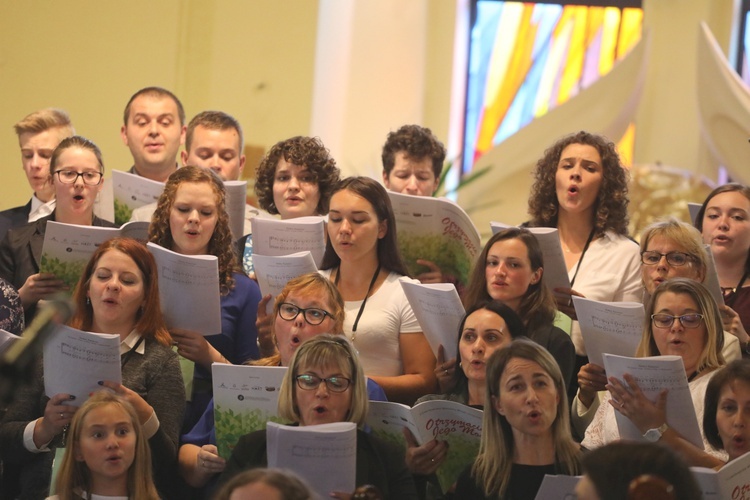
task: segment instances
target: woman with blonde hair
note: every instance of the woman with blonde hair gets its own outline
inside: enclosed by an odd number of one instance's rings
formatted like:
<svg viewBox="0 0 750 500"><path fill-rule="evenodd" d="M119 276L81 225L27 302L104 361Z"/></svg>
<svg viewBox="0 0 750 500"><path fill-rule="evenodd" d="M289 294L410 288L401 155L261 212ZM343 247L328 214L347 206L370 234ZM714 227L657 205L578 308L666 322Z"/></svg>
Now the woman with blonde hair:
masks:
<svg viewBox="0 0 750 500"><path fill-rule="evenodd" d="M141 500L155 500L159 498L152 477L150 449L134 408L126 401L107 391L99 391L90 397L75 414L68 431L67 446L56 480L56 494L52 499L65 500L118 497Z"/></svg>
<svg viewBox="0 0 750 500"><path fill-rule="evenodd" d="M226 207L224 183L212 171L190 166L179 169L170 176L159 200L149 230L149 238L151 242L178 253L188 255L214 255L218 260L221 312L221 331L214 335L205 336L189 330L175 329L170 330L180 355L195 362L192 396L189 401L182 429L189 429L197 422L212 397L211 374L211 364L215 362L221 363L240 364L260 357L255 326L257 310L261 297L257 283L242 273L232 247L232 238Z"/></svg>
<svg viewBox="0 0 750 500"><path fill-rule="evenodd" d="M705 391L714 371L724 365L722 351L724 340L720 313L716 304L708 291L698 282L684 278L674 278L664 282L656 288L646 309L646 322L641 340L636 352L636 357L675 355L682 357L690 393L699 424L703 421ZM667 391L661 392L656 401L650 401L643 393L634 377L626 373L623 381L609 376L607 387L592 422L586 430L582 446L588 449L595 449L620 438L615 413L619 413L630 420L646 439L659 442L672 448L691 466L715 467L726 462L726 455L713 449L705 439L702 447L697 447L668 425L666 411Z"/></svg>
<svg viewBox="0 0 750 500"><path fill-rule="evenodd" d="M497 498L534 499L545 474L576 475L580 473L579 448L571 437L565 386L559 367L547 350L532 341L518 338L508 346L493 353L486 368L486 392L482 434L478 456L472 465L463 472L458 480L455 493L456 498Z"/></svg>
<svg viewBox="0 0 750 500"><path fill-rule="evenodd" d="M645 304L659 285L669 279L680 277L694 280L703 283L707 275L709 256L698 231L694 227L671 216L653 223L646 227L641 234L640 242L641 258L641 275ZM583 436L598 407L599 401L597 393L604 391L607 380L603 367L592 363L582 366L577 375L579 390L572 403L572 422L579 436ZM723 331L724 340L723 355L727 362L741 357L738 338Z"/></svg>
<svg viewBox="0 0 750 500"><path fill-rule="evenodd" d="M278 404L279 416L290 423L302 426L339 422L353 422L360 428L357 432L355 485L374 484L383 494L384 498L417 498L413 480L405 465L402 451L362 430L368 410L368 398L366 388L366 380L355 349L343 335L321 334L303 343L295 352L281 386ZM267 435L265 429L242 436L233 451L219 482L226 482L242 471L267 466ZM338 498L348 498L343 492L331 492L331 496Z"/></svg>
<svg viewBox="0 0 750 500"><path fill-rule="evenodd" d="M343 334L344 310L343 299L332 282L318 273L310 273L291 279L276 298L271 327L273 340L277 348L276 353L268 357L253 361L247 364L259 366L288 366L294 353L303 342L323 333L330 333L338 335ZM179 456L180 470L185 480L194 488L201 488L209 484L216 475L224 470L226 461L218 456L214 425L213 401L211 401L202 417L189 433L182 435ZM386 400L382 389L367 378L368 398L372 400Z"/></svg>

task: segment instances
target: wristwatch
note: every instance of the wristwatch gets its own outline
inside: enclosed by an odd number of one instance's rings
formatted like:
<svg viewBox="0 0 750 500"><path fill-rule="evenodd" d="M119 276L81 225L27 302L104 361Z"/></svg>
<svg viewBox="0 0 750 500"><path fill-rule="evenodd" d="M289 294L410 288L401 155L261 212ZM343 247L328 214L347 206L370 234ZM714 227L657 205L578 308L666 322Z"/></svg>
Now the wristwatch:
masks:
<svg viewBox="0 0 750 500"><path fill-rule="evenodd" d="M646 431L643 435L644 439L650 442L655 442L659 441L664 433L669 427L666 422L657 428L653 428Z"/></svg>

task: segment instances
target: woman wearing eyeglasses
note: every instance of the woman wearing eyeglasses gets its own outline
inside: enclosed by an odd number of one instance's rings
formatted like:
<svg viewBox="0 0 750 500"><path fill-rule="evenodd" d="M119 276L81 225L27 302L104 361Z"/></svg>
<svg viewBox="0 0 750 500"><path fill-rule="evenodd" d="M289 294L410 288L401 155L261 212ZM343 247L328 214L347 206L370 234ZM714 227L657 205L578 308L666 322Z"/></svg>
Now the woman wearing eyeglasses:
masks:
<svg viewBox="0 0 750 500"><path fill-rule="evenodd" d="M368 403L364 375L356 352L350 342L343 336L323 334L305 342L296 350L282 384L279 396L279 415L294 425L304 426L338 422L353 422L362 427L366 418ZM384 498L402 499L417 498L413 480L405 465L403 451L358 429L356 451L356 486L372 484L381 492ZM233 451L219 482L226 482L241 471L267 466L267 443L265 431L258 431L242 436ZM331 498L349 498L349 493L331 492Z"/></svg>
<svg viewBox="0 0 750 500"><path fill-rule="evenodd" d="M700 282L705 281L708 264L708 254L701 240L701 235L694 227L671 217L651 224L642 231L640 240L641 258L641 277L644 289L645 303L654 292L657 286L669 279L681 277ZM571 420L578 435L583 436L598 407L597 393L605 390L607 380L603 367L590 363L583 366L578 373L578 392L573 400ZM727 362L740 358L739 340L723 331L724 345L722 353Z"/></svg>
<svg viewBox="0 0 750 500"><path fill-rule="evenodd" d="M290 280L276 299L273 316L272 334L277 350L276 354L250 363L257 366L288 366L296 349L305 341L324 333L343 334L344 304L340 294L332 282L318 273L309 273ZM213 401L208 407L201 418L189 433L182 436L179 460L182 475L191 486L198 488L204 487L210 480L225 469L225 460L218 456L214 428ZM369 400L386 400L382 389L368 378L366 384Z"/></svg>
<svg viewBox="0 0 750 500"><path fill-rule="evenodd" d="M54 189L57 202L53 213L27 225L9 230L0 246L0 276L8 281L18 290L26 316L27 322L34 316L37 302L66 287L64 283L53 274L39 272L42 250L47 222L52 221L76 225L114 227L113 223L94 217L94 203L97 195L102 188L102 181L104 169L101 151L94 143L80 136L73 136L63 140L54 151L50 159L50 182Z"/></svg>
<svg viewBox="0 0 750 500"><path fill-rule="evenodd" d="M698 282L684 278L674 278L657 286L646 309L646 323L641 341L636 352L637 357L676 355L683 359L690 392L699 424L703 421L705 388L715 370L725 363L721 353L723 342L721 317L717 305L707 290ZM604 396L591 425L587 429L582 446L588 449L594 449L619 439L615 411L628 418L647 440L657 441L674 449L692 466L716 467L726 462L726 454L712 448L704 438L704 450L696 447L668 425L666 412L667 392L660 394L656 401L651 401L643 394L634 378L626 374L623 381L609 376Z"/></svg>

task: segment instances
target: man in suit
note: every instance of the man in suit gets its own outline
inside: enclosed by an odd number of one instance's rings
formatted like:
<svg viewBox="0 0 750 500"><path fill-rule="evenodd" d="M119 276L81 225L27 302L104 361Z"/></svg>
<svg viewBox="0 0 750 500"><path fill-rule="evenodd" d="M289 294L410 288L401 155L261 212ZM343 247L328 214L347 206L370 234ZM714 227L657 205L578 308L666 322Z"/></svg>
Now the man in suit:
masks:
<svg viewBox="0 0 750 500"><path fill-rule="evenodd" d="M0 241L4 237L8 230L37 220L52 213L55 207L54 189L49 182L49 160L54 150L63 139L74 135L74 130L69 116L65 111L53 108L46 108L30 114L14 125L15 132L18 136L22 159L22 163L29 184L33 192L32 197L27 204L5 210L0 213Z"/></svg>

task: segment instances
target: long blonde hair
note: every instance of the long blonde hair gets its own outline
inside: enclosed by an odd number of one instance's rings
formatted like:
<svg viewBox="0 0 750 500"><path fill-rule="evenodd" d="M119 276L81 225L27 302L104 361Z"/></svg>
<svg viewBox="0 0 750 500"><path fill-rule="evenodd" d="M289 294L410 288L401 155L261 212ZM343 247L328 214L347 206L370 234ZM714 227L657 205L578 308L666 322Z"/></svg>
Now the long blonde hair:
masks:
<svg viewBox="0 0 750 500"><path fill-rule="evenodd" d="M98 391L89 398L76 412L69 428L68 443L56 481L56 493L60 500L72 500L80 498L82 492L86 492L87 496L91 497L91 476L85 462L77 460L75 456L80 440L85 418L92 410L109 405L119 406L130 418L136 437L135 456L127 474L127 481L128 497L132 499L158 500L159 496L153 482L150 450L147 438L144 434L136 413L131 404L108 391Z"/></svg>
<svg viewBox="0 0 750 500"><path fill-rule="evenodd" d="M494 352L487 363L486 376L485 410L483 416L483 428L478 455L471 469L471 475L487 497L503 497L509 486L515 446L512 428L506 417L497 412L490 402L495 398L499 398L501 390L500 379L509 362L515 358L526 359L539 365L552 379L558 394L557 413L551 427L555 457L555 465L560 474L577 476L580 472L579 449L573 440L571 435L565 384L558 364L547 350L534 342L526 339L515 339L510 345Z"/></svg>
<svg viewBox="0 0 750 500"><path fill-rule="evenodd" d="M721 315L717 305L710 293L701 283L687 278L672 278L659 285L654 291L653 295L646 307L645 323L642 337L636 352L636 357L661 356L656 344L653 332L653 322L650 316L656 313L656 304L659 297L666 292L688 295L696 303L703 318L706 330L706 340L699 357L697 369L699 373L709 372L724 365L725 361L723 356L724 336Z"/></svg>

